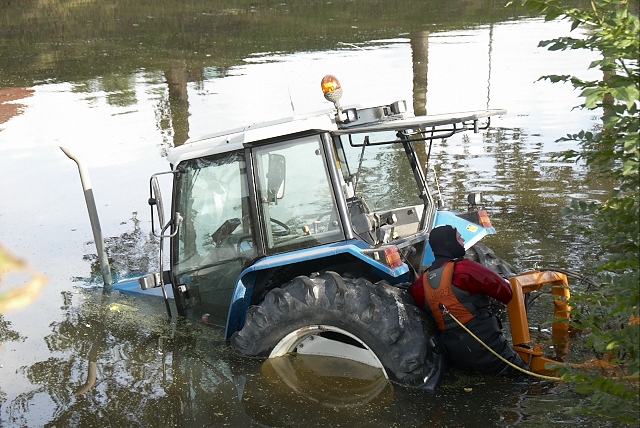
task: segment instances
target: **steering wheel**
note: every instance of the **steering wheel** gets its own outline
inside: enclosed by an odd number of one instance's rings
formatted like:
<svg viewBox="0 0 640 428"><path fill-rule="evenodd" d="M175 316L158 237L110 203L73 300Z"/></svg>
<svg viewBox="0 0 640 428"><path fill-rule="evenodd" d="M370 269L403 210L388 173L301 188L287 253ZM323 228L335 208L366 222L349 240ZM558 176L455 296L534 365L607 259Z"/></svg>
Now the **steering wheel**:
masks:
<svg viewBox="0 0 640 428"><path fill-rule="evenodd" d="M272 231L273 235L276 236L284 236L289 235L290 231L290 228L284 223L280 221L270 217L270 221L284 229L282 230L276 231Z"/></svg>
<svg viewBox="0 0 640 428"><path fill-rule="evenodd" d="M216 246L233 233L237 227L241 224L241 220L238 218L231 218L226 220L211 234L211 237Z"/></svg>

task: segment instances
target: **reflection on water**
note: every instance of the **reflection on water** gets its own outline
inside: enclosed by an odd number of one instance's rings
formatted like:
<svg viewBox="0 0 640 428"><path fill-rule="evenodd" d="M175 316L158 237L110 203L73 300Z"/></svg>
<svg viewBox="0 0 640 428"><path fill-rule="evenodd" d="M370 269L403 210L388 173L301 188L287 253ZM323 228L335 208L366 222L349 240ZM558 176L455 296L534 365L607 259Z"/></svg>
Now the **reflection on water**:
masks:
<svg viewBox="0 0 640 428"><path fill-rule="evenodd" d="M287 356L269 360L238 358L224 341L221 330L202 324L181 320L166 322L162 302L151 303L95 289L85 291L79 296L63 294L64 319L53 324L45 340L50 353L36 363L19 369L35 387L31 391L14 396L7 404L3 421L10 426L40 426L43 419L47 426L146 426L264 426L353 427L468 426L469 421L483 421L483 426L520 424L532 417L542 417L553 424L567 417L555 407L531 407L531 400L543 402L550 396L562 397L565 406L578 400L564 387L550 383L528 382L517 383L500 379L460 375L446 379L441 388L434 393L391 385L379 370L354 362L315 356ZM543 412L554 412L552 419Z"/></svg>
<svg viewBox="0 0 640 428"><path fill-rule="evenodd" d="M133 229L125 231L118 236L103 238L114 282L131 278L139 277L149 272L159 271L159 242L151 232L144 233L140 226L140 221L137 217L137 212L133 212L130 220L133 224ZM89 241L85 245L89 253L84 255L83 259L90 262L90 277L76 277L75 280L90 284L103 284L100 262L95 251L95 245L93 241Z"/></svg>
<svg viewBox="0 0 640 428"><path fill-rule="evenodd" d="M37 387L26 393L20 394L7 405L7 422L14 426L36 426L38 420L46 419L51 426L103 426L106 420L110 426L191 426L232 419L227 408L237 406L238 396L225 356L230 352L219 331L199 326L180 326L166 322L162 316L162 308L96 290L84 292L80 305L71 305L71 296L65 296L65 318L51 326L52 333L45 338L51 356L29 366L22 367L21 371ZM25 413L27 406L31 412Z"/></svg>
<svg viewBox="0 0 640 428"><path fill-rule="evenodd" d="M135 7L114 2L46 2L34 1L0 3L0 170L0 239L49 276L51 285L30 309L0 318L0 425L11 426L429 426L509 426L607 425L600 421L565 414L580 400L569 386L534 382L515 383L456 374L434 393L398 387L366 367L314 357L286 357L268 361L238 358L215 328L181 320L167 320L162 300L147 301L89 288L99 271L90 245L91 235L74 165L62 157L57 145L68 146L84 158L91 172L108 251L116 273L125 277L156 267L157 243L148 236L148 176L166 168L165 151L192 136L327 107L318 88L319 78L328 72L340 76L347 103L392 102L404 97L418 114L505 107L510 114L495 120L488 134L458 136L434 143L427 175L435 190L435 176L448 206L465 210L464 195L473 189L485 192L488 209L498 233L485 242L521 270L539 263L581 269L597 256L583 238L565 230L569 221L558 214L572 196L595 198L608 189L607 183L585 185L582 166L552 161L551 155L569 146L553 143L559 136L594 126L592 117L570 108L578 102L570 89L534 82L541 74L580 74L593 58L545 52L536 48L539 40L567 33L567 25L530 20L508 21L510 12L490 1L404 1L399 4L379 1L273 3L253 6L243 1L194 1L186 9L182 1L154 0ZM413 196L401 178L404 173L393 152L382 150L364 162L370 185L409 201ZM541 312L531 325L543 325L548 318ZM425 165L427 148L417 148Z"/></svg>
<svg viewBox="0 0 640 428"><path fill-rule="evenodd" d="M255 421L270 426L282 426L286 420L299 422L310 421L312 426L360 426L364 420L375 421L379 411L392 404L394 388L380 370L356 362L326 357L301 355L297 356L286 356L268 360L262 364L259 376L248 379L242 400L244 409Z"/></svg>
<svg viewBox="0 0 640 428"><path fill-rule="evenodd" d="M29 88L18 87L16 88L0 88L0 125L6 122L13 117L21 114L25 107L24 105L19 103L20 100L28 97L33 94L33 89Z"/></svg>
<svg viewBox="0 0 640 428"><path fill-rule="evenodd" d="M5 320L3 315L0 313L0 348L4 342L20 340L25 338L19 333L11 328L11 322Z"/></svg>

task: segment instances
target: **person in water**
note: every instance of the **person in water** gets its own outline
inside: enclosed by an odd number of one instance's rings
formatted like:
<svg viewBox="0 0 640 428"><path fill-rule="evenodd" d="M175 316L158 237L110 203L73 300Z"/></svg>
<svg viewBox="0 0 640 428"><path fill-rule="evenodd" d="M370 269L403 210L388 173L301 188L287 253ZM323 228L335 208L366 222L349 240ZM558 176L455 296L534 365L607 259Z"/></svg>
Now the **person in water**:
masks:
<svg viewBox="0 0 640 428"><path fill-rule="evenodd" d="M519 375L520 372L499 359L456 323L449 314L453 314L460 322L497 353L515 365L528 370L528 366L509 345L501 329L501 322L490 310L491 297L505 304L511 300L512 294L510 283L492 270L474 261L465 258L464 240L456 229L449 225L433 228L428 239L435 258L431 266L408 289L416 301L432 314L438 326L440 342L444 347L451 362L454 366L465 371L478 371L486 374L510 376Z"/></svg>

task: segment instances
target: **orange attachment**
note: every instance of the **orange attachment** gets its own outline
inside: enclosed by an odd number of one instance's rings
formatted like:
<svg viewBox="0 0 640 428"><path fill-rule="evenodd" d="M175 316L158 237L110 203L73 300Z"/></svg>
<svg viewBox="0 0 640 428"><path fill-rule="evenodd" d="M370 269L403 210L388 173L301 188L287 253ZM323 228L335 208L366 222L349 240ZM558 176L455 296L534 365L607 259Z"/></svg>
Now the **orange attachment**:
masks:
<svg viewBox="0 0 640 428"><path fill-rule="evenodd" d="M568 302L570 295L567 278L565 274L549 271L531 271L509 278L513 293L512 300L507 305L514 348L524 361L528 363L534 372L542 374L551 374L555 372L545 368L546 363L557 363L562 362L568 351L569 341L568 332L569 328L570 308ZM567 321L555 321L552 325L552 341L556 350L556 359L543 358L541 346L531 343L528 322L524 300L524 294L541 288L546 284L551 284L554 300L554 315L556 319L560 318Z"/></svg>

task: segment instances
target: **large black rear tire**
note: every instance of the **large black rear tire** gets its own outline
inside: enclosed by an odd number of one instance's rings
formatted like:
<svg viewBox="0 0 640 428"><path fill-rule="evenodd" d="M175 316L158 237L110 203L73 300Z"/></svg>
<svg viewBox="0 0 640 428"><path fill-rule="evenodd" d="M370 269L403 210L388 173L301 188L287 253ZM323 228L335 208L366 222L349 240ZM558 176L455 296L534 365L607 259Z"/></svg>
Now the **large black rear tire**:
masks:
<svg viewBox="0 0 640 428"><path fill-rule="evenodd" d="M517 272L512 265L497 255L495 253L492 249L485 245L480 243L476 243L466 251L465 258L475 261L494 271L504 278L508 278L517 274ZM506 305L492 298L490 310L502 321L506 321L508 315Z"/></svg>
<svg viewBox="0 0 640 428"><path fill-rule="evenodd" d="M244 327L230 337L232 346L240 355L269 357L273 355L274 348L280 348L283 338L301 333L300 338L313 334L322 338L354 343L370 351L381 364L390 380L405 385L434 389L439 381L443 360L440 354L436 352L432 334L432 326L408 293L383 281L374 284L363 278L352 279L343 277L334 272L327 272L318 276L299 276L288 283L267 293L263 302L248 309ZM295 352L301 340L287 346L286 352Z"/></svg>

